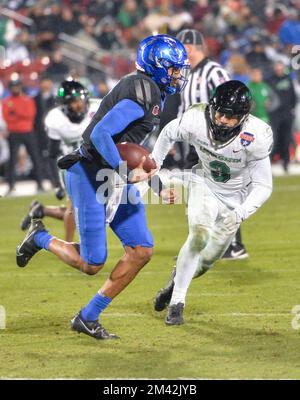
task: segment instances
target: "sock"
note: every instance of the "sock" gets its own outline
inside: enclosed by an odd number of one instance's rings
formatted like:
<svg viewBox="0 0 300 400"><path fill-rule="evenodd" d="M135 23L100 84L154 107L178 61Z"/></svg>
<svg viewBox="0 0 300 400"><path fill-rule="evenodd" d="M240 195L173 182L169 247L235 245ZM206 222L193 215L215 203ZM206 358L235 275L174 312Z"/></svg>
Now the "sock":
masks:
<svg viewBox="0 0 300 400"><path fill-rule="evenodd" d="M84 307L81 311L81 315L85 321L96 321L98 318L100 313L103 312L110 303L113 300L99 292L91 299L91 300L86 307Z"/></svg>
<svg viewBox="0 0 300 400"><path fill-rule="evenodd" d="M236 244L242 245L241 230L241 228L239 228L237 232L233 241L232 241L232 245L233 244L237 245ZM235 240L235 243L233 243L234 242Z"/></svg>
<svg viewBox="0 0 300 400"><path fill-rule="evenodd" d="M48 231L44 230L42 231L38 231L34 236L34 240L36 245L48 251L50 242L53 237L53 236L48 233Z"/></svg>
<svg viewBox="0 0 300 400"><path fill-rule="evenodd" d="M181 249L178 256L176 268L175 284L171 300L169 305L180 303L178 302L185 303L185 299L187 291L196 270L200 262L201 256L199 251L191 251L190 234L187 240Z"/></svg>

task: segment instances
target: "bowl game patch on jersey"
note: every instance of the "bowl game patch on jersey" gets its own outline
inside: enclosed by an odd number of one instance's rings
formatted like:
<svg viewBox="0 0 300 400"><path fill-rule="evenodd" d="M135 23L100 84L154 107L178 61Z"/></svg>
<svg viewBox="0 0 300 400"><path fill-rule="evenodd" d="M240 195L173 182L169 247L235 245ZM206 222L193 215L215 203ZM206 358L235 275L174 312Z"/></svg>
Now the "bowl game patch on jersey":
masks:
<svg viewBox="0 0 300 400"><path fill-rule="evenodd" d="M247 146L251 144L255 139L253 134L246 132L242 132L240 135L241 141L241 145L243 146Z"/></svg>
<svg viewBox="0 0 300 400"><path fill-rule="evenodd" d="M152 114L155 116L159 115L160 111L160 109L159 105L155 105L152 110Z"/></svg>

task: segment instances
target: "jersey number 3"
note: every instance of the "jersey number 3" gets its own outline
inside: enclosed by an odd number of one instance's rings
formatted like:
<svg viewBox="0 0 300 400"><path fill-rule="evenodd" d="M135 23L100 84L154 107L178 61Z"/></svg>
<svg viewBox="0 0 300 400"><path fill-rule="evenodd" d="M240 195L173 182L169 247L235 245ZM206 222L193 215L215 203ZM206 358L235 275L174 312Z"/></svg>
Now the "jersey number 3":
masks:
<svg viewBox="0 0 300 400"><path fill-rule="evenodd" d="M219 161L213 161L209 163L211 170L211 174L213 178L216 182L226 183L230 178L231 177L230 173L230 169L227 164L224 163Z"/></svg>

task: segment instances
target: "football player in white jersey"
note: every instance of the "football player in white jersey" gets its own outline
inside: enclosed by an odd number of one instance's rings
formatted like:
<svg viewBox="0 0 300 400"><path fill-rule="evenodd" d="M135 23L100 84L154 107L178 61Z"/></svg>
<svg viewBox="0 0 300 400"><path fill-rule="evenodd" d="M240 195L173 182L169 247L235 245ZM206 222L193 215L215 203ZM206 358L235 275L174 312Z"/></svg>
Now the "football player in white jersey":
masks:
<svg viewBox="0 0 300 400"><path fill-rule="evenodd" d="M49 139L49 152L50 166L52 174L56 197L61 201L65 195L63 176L57 166L57 158L71 152L80 146L83 132L89 124L93 116L99 107L101 101L97 99L90 99L87 89L81 83L70 78L61 83L58 89L57 99L60 104L48 112L45 118L45 124ZM59 220L63 220L65 225L65 239L69 242L73 240L75 228L72 205L69 200L67 206L45 206L35 200L31 205L28 213L23 220L21 224L21 229L26 230L29 226L32 218L42 218L46 216L52 217Z"/></svg>
<svg viewBox="0 0 300 400"><path fill-rule="evenodd" d="M161 311L170 303L165 321L167 325L179 325L184 323L183 314L186 294L192 279L208 271L225 252L241 223L255 212L269 197L272 191L272 174L269 156L273 141L272 129L265 122L249 114L251 106L251 92L241 81L230 80L217 87L208 104L201 103L191 106L181 117L170 122L162 131L154 147L152 155L157 164L161 166L166 155L176 141L183 141L193 145L199 157L199 163L191 174L188 189L188 212L189 234L179 254L175 271L168 285L157 294L155 301L155 311Z"/></svg>

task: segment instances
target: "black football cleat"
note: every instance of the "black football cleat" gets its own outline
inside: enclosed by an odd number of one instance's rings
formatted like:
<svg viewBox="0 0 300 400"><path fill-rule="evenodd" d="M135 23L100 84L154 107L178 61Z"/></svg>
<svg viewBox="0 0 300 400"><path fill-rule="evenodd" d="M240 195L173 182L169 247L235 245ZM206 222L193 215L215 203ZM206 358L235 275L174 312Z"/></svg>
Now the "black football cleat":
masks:
<svg viewBox="0 0 300 400"><path fill-rule="evenodd" d="M179 303L170 305L168 309L168 313L165 319L165 323L168 325L180 325L184 324L183 313L184 308L184 304L180 302Z"/></svg>
<svg viewBox="0 0 300 400"><path fill-rule="evenodd" d="M249 256L243 244L240 244L239 243L232 245L231 243L230 245L222 257L223 260L239 260L248 258Z"/></svg>
<svg viewBox="0 0 300 400"><path fill-rule="evenodd" d="M42 219L44 216L43 205L36 200L35 200L31 203L28 214L24 217L22 221L20 226L21 228L21 230L27 230L29 226L32 219Z"/></svg>
<svg viewBox="0 0 300 400"><path fill-rule="evenodd" d="M119 337L113 334L108 333L105 329L105 328L100 325L102 324L99 324L98 320L94 321L86 321L82 318L81 313L80 311L71 321L71 326L72 330L76 331L79 333L83 333L92 337L98 340L118 339Z"/></svg>
<svg viewBox="0 0 300 400"><path fill-rule="evenodd" d="M37 219L33 219L30 226L26 236L23 241L16 249L16 262L19 267L25 267L29 261L42 247L37 246L34 240L34 235L39 231L45 231L46 229L44 225L41 220Z"/></svg>
<svg viewBox="0 0 300 400"><path fill-rule="evenodd" d="M174 280L176 273L176 269L175 267L172 273L171 278L167 284L165 288L162 289L158 292L154 301L154 309L159 312L164 310L169 304L171 299L174 287Z"/></svg>

